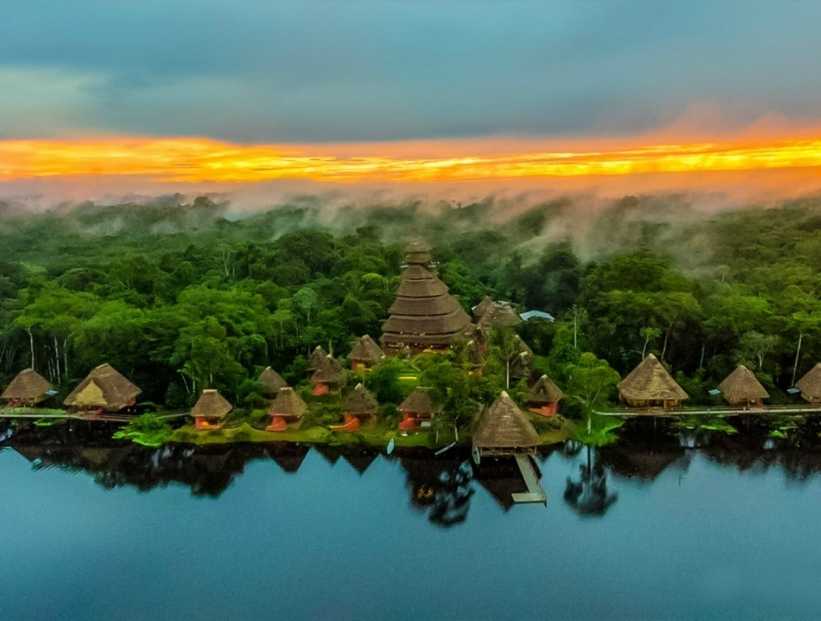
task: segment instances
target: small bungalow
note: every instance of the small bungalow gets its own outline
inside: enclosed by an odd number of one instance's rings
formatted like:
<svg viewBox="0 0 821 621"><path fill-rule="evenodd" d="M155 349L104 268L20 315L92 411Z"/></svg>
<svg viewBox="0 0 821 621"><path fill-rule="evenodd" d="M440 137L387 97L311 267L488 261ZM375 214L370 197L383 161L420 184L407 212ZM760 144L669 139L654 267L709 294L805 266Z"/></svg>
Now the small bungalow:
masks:
<svg viewBox="0 0 821 621"><path fill-rule="evenodd" d="M564 394L552 380L546 375L542 375L530 389L527 396L527 408L532 412L547 417L553 416L558 412L560 400L564 398Z"/></svg>
<svg viewBox="0 0 821 621"><path fill-rule="evenodd" d="M299 429L304 415L308 409L306 404L296 391L294 391L291 387L281 387L277 396L274 400L269 409L269 413L271 417L271 422L265 430L278 432L285 431L289 429Z"/></svg>
<svg viewBox="0 0 821 621"><path fill-rule="evenodd" d="M821 405L821 362L819 362L796 383L796 387L800 390L802 398L814 405Z"/></svg>
<svg viewBox="0 0 821 621"><path fill-rule="evenodd" d="M372 419L376 414L378 410L378 404L376 398L366 389L361 382L348 394L343 405L344 420L342 425L334 426L330 428L336 431L357 431L360 427L362 422Z"/></svg>
<svg viewBox="0 0 821 621"><path fill-rule="evenodd" d="M312 372L317 370L323 363L328 354L322 347L321 345L317 345L309 357L307 369Z"/></svg>
<svg viewBox="0 0 821 621"><path fill-rule="evenodd" d="M726 402L731 406L756 407L763 407L763 400L769 398L769 394L756 377L746 366L740 365L719 384L719 389Z"/></svg>
<svg viewBox="0 0 821 621"><path fill-rule="evenodd" d="M219 429L222 425L222 420L233 410L233 406L215 389L204 389L200 397L192 409L191 414L195 420L195 428L199 430Z"/></svg>
<svg viewBox="0 0 821 621"><path fill-rule="evenodd" d="M630 407L637 408L663 407L665 409L677 408L689 397L656 357L651 353L618 384L620 400Z"/></svg>
<svg viewBox="0 0 821 621"><path fill-rule="evenodd" d="M429 426L434 415L434 409L429 389L422 387L416 387L400 405L398 409L404 417L399 423L399 429L403 431L410 431L422 426Z"/></svg>
<svg viewBox="0 0 821 621"><path fill-rule="evenodd" d="M262 388L263 395L268 399L272 399L276 398L281 388L286 387L287 383L278 373L269 366L261 372L258 381Z"/></svg>
<svg viewBox="0 0 821 621"><path fill-rule="evenodd" d="M88 375L64 400L64 405L70 409L81 410L92 410L102 412L118 412L134 407L137 397L141 394L141 390L110 365L106 363L95 368Z"/></svg>
<svg viewBox="0 0 821 621"><path fill-rule="evenodd" d="M339 362L331 355L326 355L312 375L310 381L313 385L312 394L315 396L323 396L339 390L345 382L345 373L343 368Z"/></svg>
<svg viewBox="0 0 821 621"><path fill-rule="evenodd" d="M350 354L351 368L354 372L363 372L368 370L379 362L385 358L385 354L376 342L367 334L357 339L356 339Z"/></svg>
<svg viewBox="0 0 821 621"><path fill-rule="evenodd" d="M490 406L483 409L476 421L473 434L473 450L475 458L485 455L496 456L513 455L521 453L534 454L540 443L539 435L531 422L507 393L503 390L497 399Z"/></svg>
<svg viewBox="0 0 821 621"><path fill-rule="evenodd" d="M45 400L49 397L53 390L51 384L41 375L31 368L28 368L18 373L0 396L10 407L25 406L32 407Z"/></svg>

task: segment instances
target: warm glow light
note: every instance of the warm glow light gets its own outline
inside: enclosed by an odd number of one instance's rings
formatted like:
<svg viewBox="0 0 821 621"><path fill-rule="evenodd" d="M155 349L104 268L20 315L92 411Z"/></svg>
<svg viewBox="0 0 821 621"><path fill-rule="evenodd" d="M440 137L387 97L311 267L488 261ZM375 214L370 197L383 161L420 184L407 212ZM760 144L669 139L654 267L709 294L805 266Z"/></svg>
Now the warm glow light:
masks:
<svg viewBox="0 0 821 621"><path fill-rule="evenodd" d="M284 179L341 182L405 182L520 179L725 171L751 171L821 167L821 137L754 141L703 142L587 148L575 141L570 150L540 149L538 143L525 140L504 142L504 149L477 148L470 153L471 142L465 140L448 152L448 142L432 142L427 150L396 143L332 146L235 144L199 138L124 138L65 140L0 140L0 181L39 178L69 178L99 176L138 176L164 182L255 182Z"/></svg>

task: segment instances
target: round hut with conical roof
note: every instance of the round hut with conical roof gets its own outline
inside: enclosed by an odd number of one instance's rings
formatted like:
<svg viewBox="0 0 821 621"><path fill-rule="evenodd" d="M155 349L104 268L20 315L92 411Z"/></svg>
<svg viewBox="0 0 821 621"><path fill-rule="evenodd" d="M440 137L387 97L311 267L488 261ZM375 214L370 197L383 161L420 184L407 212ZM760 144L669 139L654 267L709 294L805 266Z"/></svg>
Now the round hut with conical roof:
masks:
<svg viewBox="0 0 821 621"><path fill-rule="evenodd" d="M280 389L288 385L282 376L271 367L267 366L261 373L258 379L258 381L261 386L263 394L267 399L275 399L279 393Z"/></svg>
<svg viewBox="0 0 821 621"><path fill-rule="evenodd" d="M430 426L432 420L434 415L434 408L429 389L424 387L416 387L399 406L399 410L403 416L402 420L399 423L399 429L405 431L411 431L419 427Z"/></svg>
<svg viewBox="0 0 821 621"><path fill-rule="evenodd" d="M493 456L514 455L520 453L535 454L536 450L540 443L539 435L527 416L523 413L507 392L502 391L497 399L489 406L483 409L479 415L474 426L472 442L474 454L479 457L488 455Z"/></svg>
<svg viewBox="0 0 821 621"><path fill-rule="evenodd" d="M368 370L385 358L385 354L373 338L366 334L356 339L353 345L349 358L351 362L351 367L354 372L364 372Z"/></svg>
<svg viewBox="0 0 821 621"><path fill-rule="evenodd" d="M558 412L559 406L559 402L564 398L564 394L554 382L546 375L542 375L530 388L527 395L527 404L529 411L547 417L553 416Z"/></svg>
<svg viewBox="0 0 821 621"><path fill-rule="evenodd" d="M307 405L297 392L290 387L285 386L280 389L277 396L272 403L268 411L271 417L271 421L266 430L280 432L290 429L298 429L302 422L304 416L308 409Z"/></svg>
<svg viewBox="0 0 821 621"><path fill-rule="evenodd" d="M756 407L763 407L763 400L768 399L770 395L753 373L745 365L740 365L721 382L718 387L725 401L731 406Z"/></svg>
<svg viewBox="0 0 821 621"><path fill-rule="evenodd" d="M313 384L312 393L315 396L323 396L340 390L344 384L346 377L345 372L342 366L332 355L328 354L320 363L312 375L309 381Z"/></svg>
<svg viewBox="0 0 821 621"><path fill-rule="evenodd" d="M12 407L23 406L32 407L46 400L50 395L53 389L52 385L41 375L31 368L27 368L19 372L3 392L0 398Z"/></svg>
<svg viewBox="0 0 821 621"><path fill-rule="evenodd" d="M141 394L141 390L110 365L106 363L95 368L86 377L64 400L64 406L74 410L90 410L110 412L119 412L134 407L137 397Z"/></svg>
<svg viewBox="0 0 821 621"><path fill-rule="evenodd" d="M358 383L345 399L343 405L343 423L340 425L331 426L332 431L344 431L353 432L358 430L363 422L367 422L373 420L378 411L378 403L376 399L365 387L362 383Z"/></svg>
<svg viewBox="0 0 821 621"><path fill-rule="evenodd" d="M821 361L810 370L796 383L796 387L800 390L802 398L813 405L821 405Z"/></svg>
<svg viewBox="0 0 821 621"><path fill-rule="evenodd" d="M448 293L448 288L430 269L430 248L422 242L412 242L406 249L406 267L402 274L396 298L389 310L390 316L383 324L382 344L387 355L398 355L405 346L416 352L428 349L446 349L462 336L470 326L470 318L455 298Z"/></svg>
<svg viewBox="0 0 821 621"><path fill-rule="evenodd" d="M321 345L317 345L309 356L307 369L312 372L317 370L321 366L328 354Z"/></svg>
<svg viewBox="0 0 821 621"><path fill-rule="evenodd" d="M689 397L656 357L651 353L618 384L620 398L627 406L635 408L646 408L661 407L665 409L677 408Z"/></svg>
<svg viewBox="0 0 821 621"><path fill-rule="evenodd" d="M198 400L192 409L191 414L194 418L195 422L195 428L199 430L215 429L220 428L224 419L233 409L232 404L225 399L216 389L204 389L201 394Z"/></svg>

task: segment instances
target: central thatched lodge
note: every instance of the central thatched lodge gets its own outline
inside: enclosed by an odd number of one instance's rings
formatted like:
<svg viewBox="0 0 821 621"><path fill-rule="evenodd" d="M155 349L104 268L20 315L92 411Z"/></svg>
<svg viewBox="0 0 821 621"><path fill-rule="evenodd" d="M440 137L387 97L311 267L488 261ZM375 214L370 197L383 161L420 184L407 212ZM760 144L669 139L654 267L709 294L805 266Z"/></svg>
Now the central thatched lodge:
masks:
<svg viewBox="0 0 821 621"><path fill-rule="evenodd" d="M619 383L619 397L628 407L643 408L661 407L665 409L677 408L689 397L656 357L651 353Z"/></svg>
<svg viewBox="0 0 821 621"><path fill-rule="evenodd" d="M397 354L407 347L412 351L417 352L427 349L445 349L465 334L471 325L470 318L455 298L449 294L448 288L431 270L430 248L423 242L416 241L409 244L406 249L406 267L402 274L396 298L389 310L390 316L383 324L382 344L387 354Z"/></svg>

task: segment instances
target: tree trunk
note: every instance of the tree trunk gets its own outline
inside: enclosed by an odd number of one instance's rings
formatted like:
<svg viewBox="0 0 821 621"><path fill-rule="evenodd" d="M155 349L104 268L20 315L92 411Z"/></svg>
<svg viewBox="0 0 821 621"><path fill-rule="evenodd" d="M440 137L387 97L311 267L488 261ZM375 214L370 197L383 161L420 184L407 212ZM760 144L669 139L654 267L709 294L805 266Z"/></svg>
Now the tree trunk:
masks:
<svg viewBox="0 0 821 621"><path fill-rule="evenodd" d="M701 350L699 365L699 370L703 369L705 355L706 345L705 343L702 343Z"/></svg>
<svg viewBox="0 0 821 621"><path fill-rule="evenodd" d="M799 338L798 340L796 353L794 362L794 366L792 376L791 387L794 387L796 382L796 378L799 362L800 354L803 338L803 333L799 333Z"/></svg>
<svg viewBox="0 0 821 621"><path fill-rule="evenodd" d="M35 358L34 339L33 334L30 328L26 328L29 336L30 346L30 358L31 368L35 370L35 365L36 361Z"/></svg>
<svg viewBox="0 0 821 621"><path fill-rule="evenodd" d="M661 359L665 361L665 357L667 350L670 333L672 329L671 325L665 332L665 336L662 350L661 355Z"/></svg>
<svg viewBox="0 0 821 621"><path fill-rule="evenodd" d="M510 388L510 361L508 358L506 361L506 389L509 390Z"/></svg>

